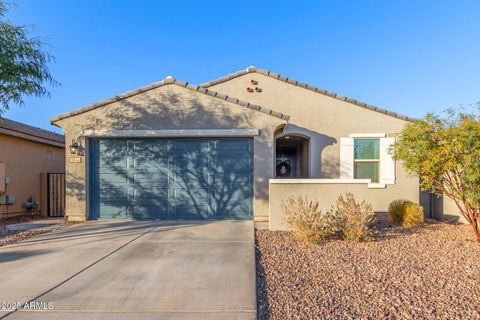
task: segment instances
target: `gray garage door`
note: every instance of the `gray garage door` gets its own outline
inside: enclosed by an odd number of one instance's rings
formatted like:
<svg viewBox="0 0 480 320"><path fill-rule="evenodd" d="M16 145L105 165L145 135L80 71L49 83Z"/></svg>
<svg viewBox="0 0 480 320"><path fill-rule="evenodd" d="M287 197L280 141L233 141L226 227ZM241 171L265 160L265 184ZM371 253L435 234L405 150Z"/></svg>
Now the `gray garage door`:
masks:
<svg viewBox="0 0 480 320"><path fill-rule="evenodd" d="M223 139L90 139L90 219L252 219L252 140L244 138Z"/></svg>

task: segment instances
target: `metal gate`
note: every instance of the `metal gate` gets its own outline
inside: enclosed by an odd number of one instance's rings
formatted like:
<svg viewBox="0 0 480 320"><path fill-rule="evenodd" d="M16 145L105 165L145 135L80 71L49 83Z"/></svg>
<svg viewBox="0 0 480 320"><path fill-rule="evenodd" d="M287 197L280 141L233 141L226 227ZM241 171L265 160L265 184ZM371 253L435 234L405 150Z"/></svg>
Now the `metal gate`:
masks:
<svg viewBox="0 0 480 320"><path fill-rule="evenodd" d="M65 173L47 173L47 188L48 192L47 196L48 208L48 216L53 217L60 217L64 216L65 212Z"/></svg>

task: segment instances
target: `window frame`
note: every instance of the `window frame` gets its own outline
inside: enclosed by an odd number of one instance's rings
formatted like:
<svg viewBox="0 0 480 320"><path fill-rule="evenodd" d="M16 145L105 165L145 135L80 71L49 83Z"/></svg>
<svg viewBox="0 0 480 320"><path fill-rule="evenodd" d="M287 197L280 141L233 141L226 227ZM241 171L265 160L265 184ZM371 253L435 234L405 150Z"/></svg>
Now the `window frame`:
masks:
<svg viewBox="0 0 480 320"><path fill-rule="evenodd" d="M381 179L381 154L380 156L381 150L380 151L381 146L381 142L379 137L355 137L354 140L353 146L354 150L353 155L353 178L355 179L359 179L361 178L356 178L356 163L378 163L377 170L377 181L372 180L370 177L371 183L380 183ZM376 140L378 144L378 159L356 159L355 153L356 143L359 140Z"/></svg>

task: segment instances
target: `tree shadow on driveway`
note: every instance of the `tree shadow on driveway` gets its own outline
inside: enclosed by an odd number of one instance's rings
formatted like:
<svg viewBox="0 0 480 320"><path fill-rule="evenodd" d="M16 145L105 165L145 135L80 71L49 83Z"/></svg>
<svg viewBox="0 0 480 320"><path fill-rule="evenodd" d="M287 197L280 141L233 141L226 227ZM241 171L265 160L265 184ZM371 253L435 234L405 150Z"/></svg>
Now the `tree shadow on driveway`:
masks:
<svg viewBox="0 0 480 320"><path fill-rule="evenodd" d="M14 261L26 258L33 256L44 254L51 252L51 250L29 250L27 251L15 251L11 252L3 253L0 254L0 264L3 263Z"/></svg>

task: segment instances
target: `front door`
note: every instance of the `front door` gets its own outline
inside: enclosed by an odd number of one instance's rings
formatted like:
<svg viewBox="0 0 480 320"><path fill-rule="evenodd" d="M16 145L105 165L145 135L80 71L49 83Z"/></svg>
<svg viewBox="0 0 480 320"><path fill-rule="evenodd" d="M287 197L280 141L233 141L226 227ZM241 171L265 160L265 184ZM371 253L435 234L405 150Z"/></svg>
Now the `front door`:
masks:
<svg viewBox="0 0 480 320"><path fill-rule="evenodd" d="M296 164L297 152L296 147L277 147L276 162L276 174L277 178L289 178L296 177Z"/></svg>

